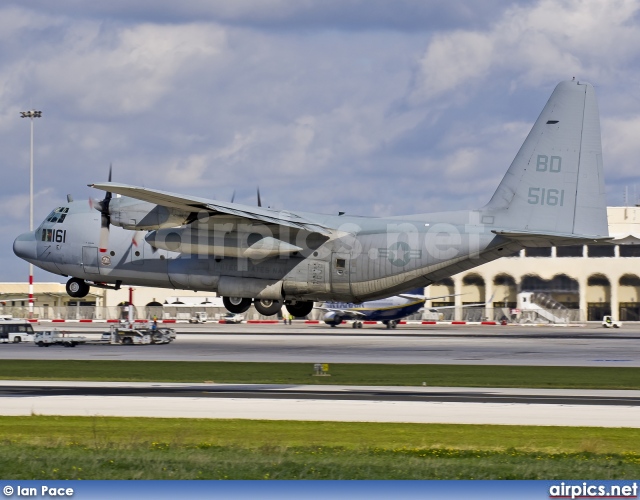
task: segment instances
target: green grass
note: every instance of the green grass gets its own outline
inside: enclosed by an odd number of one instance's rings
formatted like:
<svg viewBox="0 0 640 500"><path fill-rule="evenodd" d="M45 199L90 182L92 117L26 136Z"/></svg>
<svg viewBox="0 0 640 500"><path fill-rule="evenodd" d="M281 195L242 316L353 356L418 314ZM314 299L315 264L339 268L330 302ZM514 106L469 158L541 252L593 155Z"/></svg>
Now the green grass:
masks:
<svg viewBox="0 0 640 500"><path fill-rule="evenodd" d="M640 476L640 429L551 427L320 422L29 416L25 417L0 417L0 467L4 479L460 479L632 479ZM640 389L640 369L599 367L529 367L507 366L330 364L330 377L312 377L312 363L236 363L204 362L4 360L0 363L0 379L194 382L385 385L410 386L449 386Z"/></svg>
<svg viewBox="0 0 640 500"><path fill-rule="evenodd" d="M578 479L633 479L640 475L640 429L628 429L513 426L394 424L321 422L77 417L31 417L0 417L0 467L4 479L364 479Z"/></svg>
<svg viewBox="0 0 640 500"><path fill-rule="evenodd" d="M49 380L140 381L171 382L196 382L275 384L317 384L419 386L480 387L580 388L585 389L640 389L640 368L620 367L551 367L517 366L441 365L330 364L330 377L313 377L313 363L263 363L217 362L84 360L1 360L0 365L0 379Z"/></svg>

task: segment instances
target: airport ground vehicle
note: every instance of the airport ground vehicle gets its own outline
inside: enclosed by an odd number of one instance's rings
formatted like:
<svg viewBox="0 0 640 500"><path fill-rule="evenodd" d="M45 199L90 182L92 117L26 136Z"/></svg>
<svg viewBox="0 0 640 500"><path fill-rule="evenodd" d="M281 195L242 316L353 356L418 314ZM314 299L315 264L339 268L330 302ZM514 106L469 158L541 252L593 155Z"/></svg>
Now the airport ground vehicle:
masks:
<svg viewBox="0 0 640 500"><path fill-rule="evenodd" d="M207 313L205 312L195 312L193 316L189 319L189 323L206 323L208 319L207 318Z"/></svg>
<svg viewBox="0 0 640 500"><path fill-rule="evenodd" d="M175 340L176 336L175 330L168 328L159 328L155 330L147 328L140 329L126 328L116 326L112 326L110 331L102 334L101 343L129 345L167 344Z"/></svg>
<svg viewBox="0 0 640 500"><path fill-rule="evenodd" d="M244 316L240 314L228 313L221 317L220 321L225 323L228 324L237 324L241 323L244 319Z"/></svg>
<svg viewBox="0 0 640 500"><path fill-rule="evenodd" d="M33 339L34 331L32 325L27 320L21 319L2 319L0 322L0 343L19 343L23 341L30 341Z"/></svg>
<svg viewBox="0 0 640 500"><path fill-rule="evenodd" d="M151 344L152 342L150 332L142 331L130 328L125 328L114 326L112 326L109 332L103 333L101 341L113 344L131 345L136 344Z"/></svg>
<svg viewBox="0 0 640 500"><path fill-rule="evenodd" d="M604 316L602 322L602 326L605 328L620 328L623 324L619 321L614 321L611 316L606 315L608 316Z"/></svg>
<svg viewBox="0 0 640 500"><path fill-rule="evenodd" d="M80 344L83 344L87 342L87 338L83 336L74 335L67 332L61 332L56 330L37 332L34 337L34 343L40 347L48 347L51 345L61 345L65 347L74 347Z"/></svg>
<svg viewBox="0 0 640 500"><path fill-rule="evenodd" d="M152 344L168 344L176 339L176 334L175 330L170 328L163 327L154 329L144 328L138 329L138 331L144 334L150 335Z"/></svg>

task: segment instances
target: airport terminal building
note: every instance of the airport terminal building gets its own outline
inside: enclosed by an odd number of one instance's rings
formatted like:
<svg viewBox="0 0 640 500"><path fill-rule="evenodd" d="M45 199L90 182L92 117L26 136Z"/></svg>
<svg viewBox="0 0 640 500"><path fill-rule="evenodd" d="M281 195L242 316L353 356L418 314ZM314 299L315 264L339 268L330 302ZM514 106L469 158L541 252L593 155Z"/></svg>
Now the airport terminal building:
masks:
<svg viewBox="0 0 640 500"><path fill-rule="evenodd" d="M440 319L462 320L505 319L522 322L539 320L557 322L601 321L603 316L610 315L622 321L640 321L640 207L608 207L609 234L614 238L610 244L586 245L544 248L527 248L513 255L480 266L427 287L426 296L451 296L426 302L429 307L446 307L437 313ZM90 294L79 301L66 295L64 283L34 283L34 316L43 319L116 319L124 316L130 300L130 291L126 286L117 291L92 288ZM211 293L135 287L132 300L137 318L159 317L185 319L198 310L208 310L212 318L224 312L220 299ZM28 317L28 284L24 283L0 283L0 314L11 314L15 317ZM246 313L247 319L259 319L258 313L252 308ZM462 307L478 303L486 304L479 307ZM426 311L423 316L434 315Z"/></svg>
<svg viewBox="0 0 640 500"><path fill-rule="evenodd" d="M640 321L640 207L608 207L609 234L614 238L610 244L586 245L539 248L526 248L515 254L483 265L427 287L427 296L454 294L455 305L460 306L471 303L487 303L486 311L455 309L450 319L462 319L481 315L490 319L515 319L525 313L527 306L523 301L532 300L544 308L555 311L555 316L573 321L601 321L603 316L608 315L623 321ZM451 303L436 300L426 304L431 306L451 305Z"/></svg>

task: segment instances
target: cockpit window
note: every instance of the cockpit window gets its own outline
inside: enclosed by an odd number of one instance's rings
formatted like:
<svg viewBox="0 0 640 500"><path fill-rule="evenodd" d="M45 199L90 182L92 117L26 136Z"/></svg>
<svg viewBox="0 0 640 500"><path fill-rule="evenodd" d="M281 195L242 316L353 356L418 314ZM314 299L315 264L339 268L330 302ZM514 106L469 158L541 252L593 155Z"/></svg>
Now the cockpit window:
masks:
<svg viewBox="0 0 640 500"><path fill-rule="evenodd" d="M62 223L65 219L69 209L68 207L58 207L50 213L46 220L47 222L58 223Z"/></svg>

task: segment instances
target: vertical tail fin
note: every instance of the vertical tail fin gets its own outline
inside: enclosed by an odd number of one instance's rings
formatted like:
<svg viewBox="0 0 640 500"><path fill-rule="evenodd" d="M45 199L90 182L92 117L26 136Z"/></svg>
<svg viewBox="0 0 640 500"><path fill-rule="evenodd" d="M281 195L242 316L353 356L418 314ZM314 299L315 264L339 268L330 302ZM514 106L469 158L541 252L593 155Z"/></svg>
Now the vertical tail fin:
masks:
<svg viewBox="0 0 640 500"><path fill-rule="evenodd" d="M599 116L598 108L593 87L589 84L573 80L558 84L490 201L481 211L483 222L489 222L496 227L543 233L558 233L591 236L608 236Z"/></svg>

